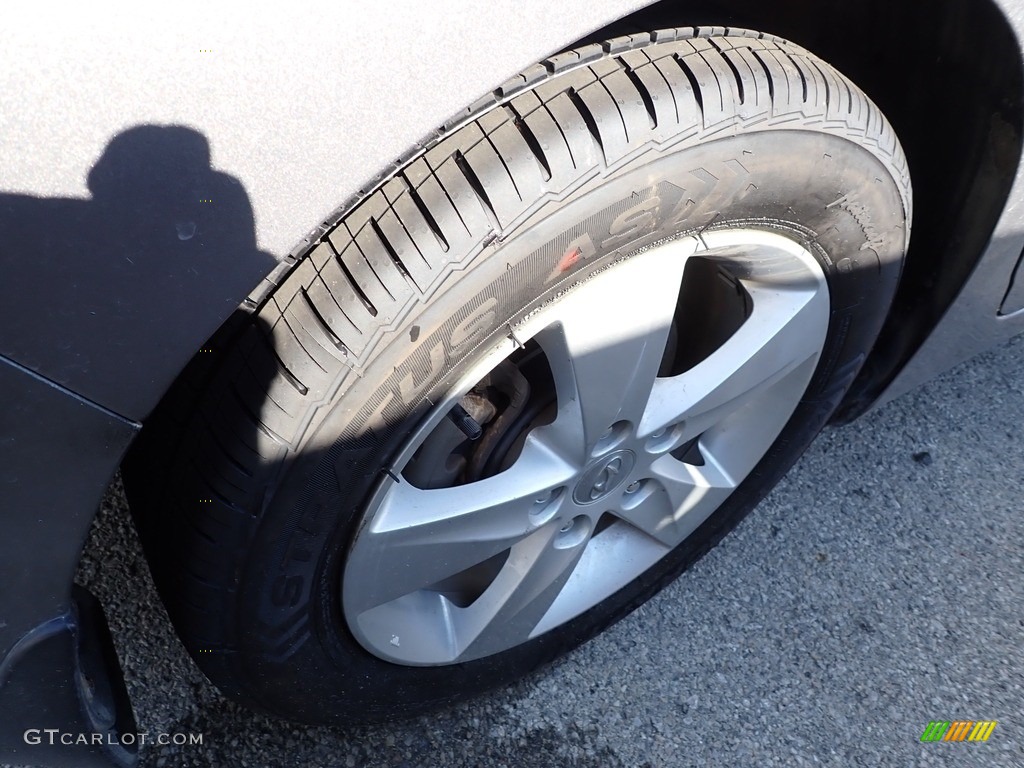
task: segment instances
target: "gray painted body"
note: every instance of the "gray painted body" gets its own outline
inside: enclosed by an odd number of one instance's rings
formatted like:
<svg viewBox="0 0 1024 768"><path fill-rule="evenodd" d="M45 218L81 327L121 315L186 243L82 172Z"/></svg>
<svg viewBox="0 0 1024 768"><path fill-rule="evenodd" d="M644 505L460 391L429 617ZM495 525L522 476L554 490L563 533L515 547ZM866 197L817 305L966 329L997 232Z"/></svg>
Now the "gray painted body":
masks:
<svg viewBox="0 0 1024 768"><path fill-rule="evenodd" d="M487 3L453 0L440 13L430 4L404 0L381 5L314 2L297 9L291 5L187 2L150 7L110 2L71 6L50 2L24 6L11 16L0 39L0 140L4 149L0 191L51 197L88 197L87 175L111 138L140 124L184 125L202 133L210 143L213 168L238 178L252 202L258 247L282 259L324 218L443 122L523 68L592 31L647 4L641 0L572 0L560 3L520 0ZM1024 330L1024 312L1001 317L998 312L1024 241L1024 180L1019 177L985 257L946 318L884 394L886 401L1002 339ZM998 0L1020 39L1024 30L1024 2Z"/></svg>
<svg viewBox="0 0 1024 768"><path fill-rule="evenodd" d="M555 3L509 0L485 3L461 0L445 3L443 14L431 3L402 0L383 4L311 2L303 5L183 2L156 6L103 2L74 7L55 2L23 6L0 33L0 135L4 152L0 190L50 197L87 197L86 175L111 138L139 124L179 124L198 130L210 142L213 166L240 180L254 208L258 247L283 257L326 216L433 129L520 70L587 33L645 4L636 0L604 0Z"/></svg>

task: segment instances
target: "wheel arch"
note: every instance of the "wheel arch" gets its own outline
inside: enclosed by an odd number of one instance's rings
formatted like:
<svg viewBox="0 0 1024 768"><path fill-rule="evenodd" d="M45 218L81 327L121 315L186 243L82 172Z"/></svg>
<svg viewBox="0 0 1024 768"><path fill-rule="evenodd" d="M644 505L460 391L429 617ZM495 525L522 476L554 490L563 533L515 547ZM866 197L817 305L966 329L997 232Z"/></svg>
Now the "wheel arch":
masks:
<svg viewBox="0 0 1024 768"><path fill-rule="evenodd" d="M660 0L568 44L566 48L635 32L675 26L716 25L753 29L791 39L833 64L869 94L893 124L908 157L915 188L914 232L901 286L889 318L872 353L839 412L841 420L850 420L866 410L900 371L949 308L985 250L1017 174L1022 147L1024 78L1019 40L996 0L950 0L925 8L910 0L867 0L859 4L838 0L790 0L769 6L756 0ZM250 309L261 301L330 226L355 207L401 163L400 159L380 172L307 233L255 290L247 303ZM508 89L526 86L520 76L498 87L441 127L446 131L473 113L487 108ZM440 132L434 130L409 151L414 154ZM224 328L212 340L224 338Z"/></svg>
<svg viewBox="0 0 1024 768"><path fill-rule="evenodd" d="M909 0L867 0L858 4L840 0L792 0L770 5L754 0L694 0L683 5L673 0L659 0L566 46L572 47L636 32L676 26L708 25L749 28L791 39L834 65L867 92L892 123L907 156L914 185L914 228L901 284L888 319L873 350L837 414L837 421L851 421L871 406L919 348L954 301L985 252L1018 173L1024 140L1024 61L1016 32L996 0L949 0L926 7ZM280 280L320 232L314 230L256 291L256 301ZM448 122L446 129L473 112L487 108L497 94L518 83L515 78ZM358 204L374 188L371 184L324 219L324 229Z"/></svg>
<svg viewBox="0 0 1024 768"><path fill-rule="evenodd" d="M661 0L587 37L593 41L640 30L695 24L747 27L793 40L840 69L876 102L893 125L907 155L914 187L914 228L901 285L882 333L836 417L847 422L867 410L915 353L955 299L986 250L1018 172L1022 146L1022 96L1024 89L1020 40L1000 6L992 0L950 0L926 5L909 0L786 0L780 4L754 0L697 0L682 5L674 0Z"/></svg>

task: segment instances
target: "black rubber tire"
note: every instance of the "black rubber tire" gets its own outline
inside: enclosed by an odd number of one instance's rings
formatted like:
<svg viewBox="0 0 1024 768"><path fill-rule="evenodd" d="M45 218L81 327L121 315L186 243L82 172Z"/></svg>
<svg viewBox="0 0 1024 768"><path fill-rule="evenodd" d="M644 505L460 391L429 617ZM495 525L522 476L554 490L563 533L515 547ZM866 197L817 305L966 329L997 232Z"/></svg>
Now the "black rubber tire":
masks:
<svg viewBox="0 0 1024 768"><path fill-rule="evenodd" d="M591 637L638 606L694 562L762 498L825 424L869 352L893 296L909 235L910 184L905 160L892 129L869 99L834 69L793 44L742 30L677 29L622 38L564 53L535 66L440 132L355 206L341 212L302 258L273 275L256 311L238 318L196 361L151 420L124 466L126 485L158 587L181 637L199 666L225 693L256 709L310 723L364 722L411 715L514 680ZM344 624L339 597L343 557L378 472L428 408L474 358L474 350L507 331L509 322L619 256L665 237L740 223L788 231L817 256L829 282L832 312L822 361L797 411L767 455L729 500L684 544L619 593L571 622L512 650L466 664L414 669L381 661L357 645ZM554 278L552 266L574 242L587 243L577 264Z"/></svg>

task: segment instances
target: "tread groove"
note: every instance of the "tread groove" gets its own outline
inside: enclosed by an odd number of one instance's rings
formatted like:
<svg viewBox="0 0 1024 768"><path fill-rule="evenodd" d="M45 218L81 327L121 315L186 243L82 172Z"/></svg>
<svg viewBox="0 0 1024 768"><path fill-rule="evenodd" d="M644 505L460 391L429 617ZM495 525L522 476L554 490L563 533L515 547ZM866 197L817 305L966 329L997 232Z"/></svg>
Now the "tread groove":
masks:
<svg viewBox="0 0 1024 768"><path fill-rule="evenodd" d="M506 106L513 123L530 149L542 171L544 182L552 180L552 171L538 139L526 121L515 107L510 102Z"/></svg>
<svg viewBox="0 0 1024 768"><path fill-rule="evenodd" d="M191 514L184 514L182 517L186 524L203 540L212 547L216 547L217 543L216 539L212 537L209 533L202 529L192 518ZM210 495L213 495L212 490Z"/></svg>
<svg viewBox="0 0 1024 768"><path fill-rule="evenodd" d="M464 176L468 184L481 203L495 231L500 233L501 227L497 215L486 191L476 173L461 150L456 150L452 156L456 165Z"/></svg>
<svg viewBox="0 0 1024 768"><path fill-rule="evenodd" d="M215 484L207 473L212 469L208 466L201 467L193 457L193 465L197 472L207 485L210 495L216 497L224 505L234 508L235 503L218 490ZM215 471L219 481L229 486L240 493L244 494L245 490L229 479L218 468L214 467L212 471Z"/></svg>
<svg viewBox="0 0 1024 768"><path fill-rule="evenodd" d="M797 60L792 55L789 51L783 50L784 55L789 59L799 76L802 88L802 97L803 103L807 104L809 97L809 88L805 73Z"/></svg>
<svg viewBox="0 0 1024 768"><path fill-rule="evenodd" d="M353 292L363 305L367 312L373 317L378 316L378 310L373 304L339 255L335 252L334 259L346 278Z"/></svg>
<svg viewBox="0 0 1024 768"><path fill-rule="evenodd" d="M751 48L747 50L750 50L753 56L763 69L765 75L768 88L769 101L773 104L775 103L775 85L774 78L767 64L756 49Z"/></svg>
<svg viewBox="0 0 1024 768"><path fill-rule="evenodd" d="M574 87L570 87L566 92L569 99L579 112L592 138L599 149L604 153L605 149L601 139L599 130L594 117L590 109Z"/></svg>
<svg viewBox="0 0 1024 768"><path fill-rule="evenodd" d="M742 78L738 69L730 57L726 55L724 50L717 44L713 38L708 38L711 44L718 53L720 57L726 64L733 75L737 89L740 106L745 103L745 90Z"/></svg>
<svg viewBox="0 0 1024 768"><path fill-rule="evenodd" d="M498 159L505 171L519 200L523 202L523 195L519 188L514 175L509 167L507 159L495 144L488 134L486 140L493 150L495 155Z"/></svg>
<svg viewBox="0 0 1024 768"><path fill-rule="evenodd" d="M348 350L347 346L335 333L324 318L308 294L305 288L301 288L299 293L313 317L320 326L322 330L330 342L341 351L347 354Z"/></svg>
<svg viewBox="0 0 1024 768"><path fill-rule="evenodd" d="M566 146L574 170L578 170L578 166L575 155L573 153L571 144L565 133L565 129L552 113L546 102L543 107L556 127L562 139Z"/></svg>
<svg viewBox="0 0 1024 768"><path fill-rule="evenodd" d="M665 84L668 91L672 98L672 100L676 123L678 124L680 120L680 114L678 101L676 96L676 92L667 78L655 61L651 59L651 68Z"/></svg>
<svg viewBox="0 0 1024 768"><path fill-rule="evenodd" d="M260 328L260 336L267 348L271 353L279 371L288 383L291 384L300 395L305 396L308 394L308 387L300 380L294 374L283 361L274 347L272 339L268 337L268 330Z"/></svg>
<svg viewBox="0 0 1024 768"><path fill-rule="evenodd" d="M252 411L241 394L238 390L234 382L230 382L229 386L235 399L240 407L256 428L263 432L265 436L277 443L283 447L287 445L286 441L263 423L259 416Z"/></svg>
<svg viewBox="0 0 1024 768"><path fill-rule="evenodd" d="M826 112L831 108L832 100L831 88L829 84L829 78L823 70L813 60L808 60L808 62L817 72L821 78L825 89L825 96Z"/></svg>
<svg viewBox="0 0 1024 768"><path fill-rule="evenodd" d="M472 229L463 216L463 214L452 195L443 182L440 177L435 175L434 177L437 182L437 186L442 191L465 232L472 234Z"/></svg>
<svg viewBox="0 0 1024 768"><path fill-rule="evenodd" d="M658 122L655 107L651 95L641 79L633 68L627 66L624 71L626 76L632 83L637 90L646 109L650 122L650 127L655 130L658 126ZM651 69L657 69L652 67Z"/></svg>
<svg viewBox="0 0 1024 768"><path fill-rule="evenodd" d="M450 249L448 241L444 235L439 224L433 214L423 200L416 189L403 171L399 174L407 186L407 191L412 201L425 220L429 228L437 240L443 252L447 253Z"/></svg>
<svg viewBox="0 0 1024 768"><path fill-rule="evenodd" d="M672 58L679 67L690 84L699 110L702 116L702 122L707 122L703 118L705 111L702 89L696 76L692 70L678 54L674 54Z"/></svg>
<svg viewBox="0 0 1024 768"><path fill-rule="evenodd" d="M330 374L310 351L307 347L307 344L304 344L300 334L293 325L293 321L299 321L292 315L291 320L286 316L282 316L281 321L284 323L295 342L302 350L313 364L324 374ZM287 413L281 405L274 401L274 402L282 412ZM299 328L303 328L301 322L298 322ZM312 338L306 330L307 337Z"/></svg>
<svg viewBox="0 0 1024 768"><path fill-rule="evenodd" d="M217 586L196 572L192 567L186 566L184 569L184 573L190 578L196 582L214 591L216 591ZM198 528L191 526L194 530L198 531Z"/></svg>
<svg viewBox="0 0 1024 768"><path fill-rule="evenodd" d="M398 298L389 287L385 278L367 255L359 243L358 244L353 236L353 242L355 246L360 252L365 262L367 267L379 284L382 290L387 294L388 300L392 303L396 302Z"/></svg>
<svg viewBox="0 0 1024 768"><path fill-rule="evenodd" d="M388 257L395 265L403 277L407 282L411 282L411 276L406 266L381 228L376 217L370 217L369 220L370 227L380 241Z"/></svg>
<svg viewBox="0 0 1024 768"><path fill-rule="evenodd" d="M221 454L233 467L237 471L246 477L250 478L254 478L254 473L247 468L237 459L229 451L224 445L222 439L205 414L199 411L199 418L207 434L214 443Z"/></svg>
<svg viewBox="0 0 1024 768"><path fill-rule="evenodd" d="M339 315L350 325L357 337L361 337L363 332L350 311L347 311L345 307L341 306L342 302L331 290L326 282L321 275L319 284L323 286L325 296L329 298L338 311ZM351 344L343 342L348 353L352 353L356 352L355 347Z"/></svg>
<svg viewBox="0 0 1024 768"><path fill-rule="evenodd" d="M704 62L714 79L719 100L719 109L723 114L727 108L727 104L732 101L731 94L728 89L728 85L723 83L723 78L728 77L725 73L720 73L719 71L709 59L709 51L703 50L698 52L697 56Z"/></svg>
<svg viewBox="0 0 1024 768"><path fill-rule="evenodd" d="M629 127L621 106L616 98L602 78L599 83L609 98L616 110L626 138L626 144L630 143L632 137L629 134Z"/></svg>
<svg viewBox="0 0 1024 768"><path fill-rule="evenodd" d="M837 78L844 87L847 95L847 109L846 114L849 115L853 113L854 103L854 95L847 80L841 76L837 76Z"/></svg>
<svg viewBox="0 0 1024 768"><path fill-rule="evenodd" d="M239 509L235 502L216 489L216 485L211 481L206 473L206 468L197 464L196 457L192 457L191 463L194 469L206 487L204 492L214 498L221 504L229 509L236 511ZM230 485L235 485L231 483L221 476L221 479L226 481ZM233 486L240 491L244 491L236 486ZM189 515L184 516L187 520Z"/></svg>
<svg viewBox="0 0 1024 768"><path fill-rule="evenodd" d="M405 222L392 205L389 209L397 223L405 234L407 239L415 250L421 261L430 269L432 268L429 262L423 254L419 246Z"/></svg>

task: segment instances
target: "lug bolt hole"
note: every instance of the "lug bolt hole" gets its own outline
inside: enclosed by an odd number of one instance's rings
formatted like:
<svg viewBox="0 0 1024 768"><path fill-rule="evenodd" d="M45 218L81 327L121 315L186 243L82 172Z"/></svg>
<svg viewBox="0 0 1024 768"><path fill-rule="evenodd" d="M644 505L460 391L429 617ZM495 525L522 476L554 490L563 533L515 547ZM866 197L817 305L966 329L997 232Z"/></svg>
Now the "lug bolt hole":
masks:
<svg viewBox="0 0 1024 768"><path fill-rule="evenodd" d="M630 510L639 506L650 497L657 487L657 483L649 478L645 478L631 483L625 487L622 497L621 506L623 510Z"/></svg>
<svg viewBox="0 0 1024 768"><path fill-rule="evenodd" d="M650 453L655 454L660 454L668 452L674 448L678 443L682 436L685 428L685 422L678 423L658 430L654 432L648 437L644 448Z"/></svg>
<svg viewBox="0 0 1024 768"><path fill-rule="evenodd" d="M610 451L620 445L629 435L632 431L632 424L627 421L619 421L609 427L595 445L592 451L592 456L597 457Z"/></svg>
<svg viewBox="0 0 1024 768"><path fill-rule="evenodd" d="M583 543L589 536L591 528L591 521L589 517L585 515L580 515L573 518L565 524L554 538L553 546L560 549L566 549L575 547Z"/></svg>
<svg viewBox="0 0 1024 768"><path fill-rule="evenodd" d="M541 496L536 498L529 511L529 519L532 526L538 527L550 521L556 514L560 506L558 502L564 492L564 488L556 488Z"/></svg>

